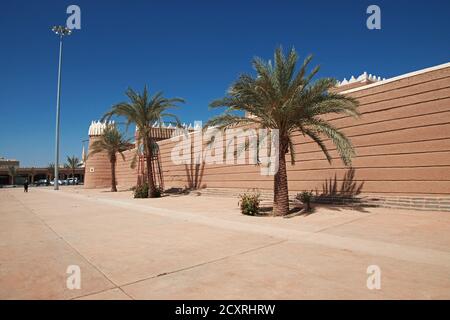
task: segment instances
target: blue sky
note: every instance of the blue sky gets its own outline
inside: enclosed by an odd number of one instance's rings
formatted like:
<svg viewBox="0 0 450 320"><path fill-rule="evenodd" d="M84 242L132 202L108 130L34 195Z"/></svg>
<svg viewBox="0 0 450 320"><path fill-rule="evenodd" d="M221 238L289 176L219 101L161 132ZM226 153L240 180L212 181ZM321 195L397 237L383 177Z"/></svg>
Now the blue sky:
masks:
<svg viewBox="0 0 450 320"><path fill-rule="evenodd" d="M76 30L65 43L61 108L61 159L73 154L80 157L83 140L88 138L87 133L90 122L98 118L115 103L125 100L124 92L129 86L141 90L146 83L152 91L163 90L167 97L180 96L188 102L176 112L183 121L206 120L218 112L207 107L210 101L223 95L231 82L242 72L252 72L251 59L255 56L270 59L276 46L295 47L302 58L309 53L314 53L314 64L321 64L320 76L332 76L340 80L366 71L386 78L450 61L450 0L406 1L302 1L298 0L258 1L185 0L157 1L63 1L2 1L0 8L0 116L0 156L19 159L22 166L46 166L54 158L54 132L58 48L58 38L49 30L53 24L65 24L67 5L76 4L81 7L81 30ZM381 7L382 30L368 30L366 26L366 7L375 3Z"/></svg>

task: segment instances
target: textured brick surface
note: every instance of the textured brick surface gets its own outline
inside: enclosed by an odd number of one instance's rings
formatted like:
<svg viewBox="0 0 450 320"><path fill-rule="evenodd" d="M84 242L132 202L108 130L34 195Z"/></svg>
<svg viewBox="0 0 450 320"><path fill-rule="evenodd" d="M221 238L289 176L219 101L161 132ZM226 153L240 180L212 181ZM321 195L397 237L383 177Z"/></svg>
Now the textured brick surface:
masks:
<svg viewBox="0 0 450 320"><path fill-rule="evenodd" d="M85 179L84 188L102 188L111 186L111 166L108 158L106 152L102 152L93 155L89 155L86 161ZM117 187L130 187L136 184L137 178L137 169L131 169L131 163L135 153L135 149L126 151L124 153L125 161L119 154L117 157L116 173ZM91 136L89 140L89 146L91 146L94 141L99 138L95 136Z"/></svg>
<svg viewBox="0 0 450 320"><path fill-rule="evenodd" d="M356 148L357 157L352 161L355 172L354 182L358 185L363 184L362 190L364 194L393 195L416 195L420 196L450 195L450 67L402 79L397 81L349 93L360 101L361 118L357 120L351 118L333 115L328 117L332 124L338 127L350 137ZM289 191L316 190L321 194L325 181L336 178L339 188L348 170L339 160L335 149L329 140L324 140L335 160L330 166L316 145L297 134L293 137L297 155L297 162L295 166L288 165ZM211 188L238 188L245 189L256 188L269 190L273 188L272 177L261 176L259 167L252 165L222 165L205 165L199 178L201 186ZM171 151L175 143L170 141L160 142L166 186L181 187L189 185L189 176L196 172L190 166L176 165L171 160Z"/></svg>
<svg viewBox="0 0 450 320"><path fill-rule="evenodd" d="M349 93L359 100L362 117L357 120L343 116L331 115L326 118L341 130L350 138L356 149L357 155L352 164L355 170L354 183L361 186L364 194L411 196L425 197L450 195L450 68L444 68L409 77L385 84ZM233 165L222 164L193 166L176 164L172 161L171 153L177 142L166 140L158 142L160 146L165 187L189 187L193 185L210 188L232 188L247 189L256 188L269 191L273 189L273 177L260 175L260 167L251 164ZM329 148L334 159L332 165L327 162L316 144L295 133L293 140L297 154L297 163L293 166L288 162L287 166L290 192L299 192L305 190L313 190L321 193L326 182L335 178L339 189L348 170L338 158L336 150L328 139L323 140ZM99 156L88 161L86 172L86 188L105 186L108 182L108 163ZM119 184L130 186L134 185L136 177L126 164L120 164L118 168ZM404 203L405 206L421 207L421 203ZM89 172L89 165L96 166L95 174ZM449 202L438 205L440 209L446 209ZM423 202L423 208L436 204ZM388 205L400 205L403 200Z"/></svg>

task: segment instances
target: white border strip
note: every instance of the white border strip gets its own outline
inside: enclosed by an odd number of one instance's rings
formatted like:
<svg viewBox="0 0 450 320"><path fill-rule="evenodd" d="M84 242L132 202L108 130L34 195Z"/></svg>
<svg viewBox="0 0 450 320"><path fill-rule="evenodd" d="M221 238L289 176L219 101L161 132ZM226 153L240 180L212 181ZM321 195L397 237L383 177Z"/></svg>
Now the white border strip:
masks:
<svg viewBox="0 0 450 320"><path fill-rule="evenodd" d="M381 85L399 80L417 75L433 71L450 67L450 62L446 63L427 68L412 72L408 73L398 76L377 82L355 88L354 88L339 92L340 94L344 94L358 91L374 87Z"/></svg>

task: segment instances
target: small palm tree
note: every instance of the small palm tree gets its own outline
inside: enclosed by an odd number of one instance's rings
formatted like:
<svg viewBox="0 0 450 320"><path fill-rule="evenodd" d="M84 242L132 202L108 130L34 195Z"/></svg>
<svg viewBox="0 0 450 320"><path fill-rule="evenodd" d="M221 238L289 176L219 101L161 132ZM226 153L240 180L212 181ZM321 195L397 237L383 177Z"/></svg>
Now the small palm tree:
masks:
<svg viewBox="0 0 450 320"><path fill-rule="evenodd" d="M133 148L133 144L126 140L113 124L108 124L99 140L94 141L90 147L90 149L88 157L94 154L101 152L106 152L108 156L111 166L111 192L117 192L116 183L116 160L117 162L116 154L119 153L124 161L125 159L123 152L132 148Z"/></svg>
<svg viewBox="0 0 450 320"><path fill-rule="evenodd" d="M49 183L52 179L53 180L54 171L55 167L54 163L49 163L47 167L47 171L49 175Z"/></svg>
<svg viewBox="0 0 450 320"><path fill-rule="evenodd" d="M15 177L17 174L17 170L15 166L9 166L8 169L8 174L10 175L11 179L11 184L14 185L15 183Z"/></svg>
<svg viewBox="0 0 450 320"><path fill-rule="evenodd" d="M74 156L71 157L67 156L67 162L65 166L67 168L71 169L72 176L72 180L74 178L75 170L83 165L82 164L82 163L79 158L78 158Z"/></svg>
<svg viewBox="0 0 450 320"><path fill-rule="evenodd" d="M307 75L307 67L312 58L308 56L296 74L296 64L299 57L293 48L286 58L281 47L275 50L274 59L274 65L259 58L254 58L253 63L257 76L243 75L232 85L226 97L211 103L211 107L227 107L227 112L208 121L207 126L217 126L222 129L234 125L255 124L260 127L279 130L279 150L278 169L274 178L274 215L284 215L288 213L289 209L288 188L285 156L290 150L291 162L295 164L295 152L292 140L292 133L298 132L312 139L321 149L331 164L332 158L322 140L322 135L331 139L344 163L350 166L354 151L351 143L345 135L323 118L324 115L333 113L350 115L355 117L359 115L357 110L358 102L352 98L329 91L336 85L336 80L329 78L321 78L312 83L312 79L320 68L316 67ZM253 117L245 117L234 114L235 109L249 113Z"/></svg>
<svg viewBox="0 0 450 320"><path fill-rule="evenodd" d="M180 98L164 98L162 92L158 92L151 97L145 85L143 92L139 93L130 88L125 93L131 102L124 102L114 105L111 110L104 115L102 120L109 119L113 116L121 116L125 117L127 121L127 125L134 123L138 130L137 142L143 146L143 152L146 160L147 172L147 180L149 184L149 197L154 197L158 195L153 176L152 167L151 162L153 158L153 151L155 142L152 136L152 126L156 123L162 124L164 118L168 117L174 119L176 124L180 125L179 119L173 114L167 112L167 109L177 107L176 103L184 103L184 99Z"/></svg>

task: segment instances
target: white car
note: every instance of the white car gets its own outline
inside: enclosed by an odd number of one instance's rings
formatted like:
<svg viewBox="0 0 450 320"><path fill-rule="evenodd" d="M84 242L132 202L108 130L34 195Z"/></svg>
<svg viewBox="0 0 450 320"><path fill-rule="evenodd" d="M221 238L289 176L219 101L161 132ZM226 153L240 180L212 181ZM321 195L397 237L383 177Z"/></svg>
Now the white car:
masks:
<svg viewBox="0 0 450 320"><path fill-rule="evenodd" d="M60 180L58 180L58 185L63 185L63 182ZM50 185L54 185L55 184L53 179L52 181L51 179L50 184Z"/></svg>
<svg viewBox="0 0 450 320"><path fill-rule="evenodd" d="M71 185L78 185L78 178L74 177L76 178L71 178L67 179L67 180L66 184Z"/></svg>

